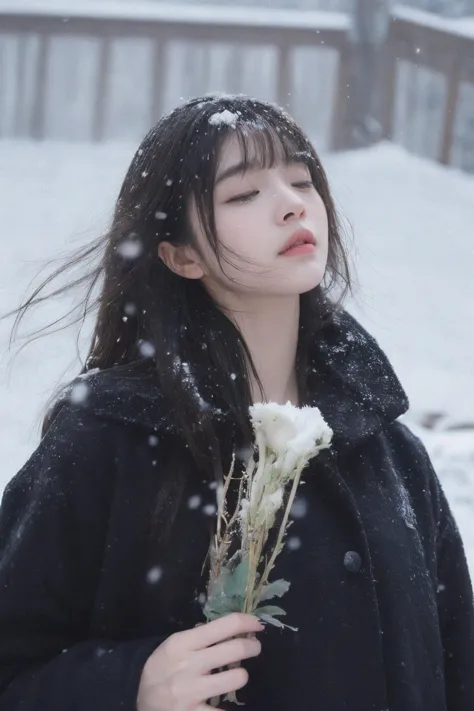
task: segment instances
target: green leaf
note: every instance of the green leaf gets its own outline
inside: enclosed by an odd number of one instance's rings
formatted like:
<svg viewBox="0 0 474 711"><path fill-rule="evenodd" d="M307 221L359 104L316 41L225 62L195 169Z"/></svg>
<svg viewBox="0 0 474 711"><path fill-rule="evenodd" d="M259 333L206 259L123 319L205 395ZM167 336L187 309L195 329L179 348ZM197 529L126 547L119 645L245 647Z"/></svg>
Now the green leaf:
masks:
<svg viewBox="0 0 474 711"><path fill-rule="evenodd" d="M208 599L203 609L203 612L206 618L210 621L234 612L239 612L243 610L245 599L244 597L236 596L219 595Z"/></svg>
<svg viewBox="0 0 474 711"><path fill-rule="evenodd" d="M226 595L231 597L238 596L245 597L248 577L249 569L249 557L247 556L241 560L227 578L225 586L225 591Z"/></svg>
<svg viewBox="0 0 474 711"><path fill-rule="evenodd" d="M259 617L261 614L275 616L283 616L287 613L281 607L270 605L265 606L256 609L255 614Z"/></svg>
<svg viewBox="0 0 474 711"><path fill-rule="evenodd" d="M269 600L275 597L282 597L286 593L287 593L290 587L290 583L283 579L279 579L269 584L264 588L260 597L259 602L262 601Z"/></svg>
<svg viewBox="0 0 474 711"><path fill-rule="evenodd" d="M231 571L226 567L228 566L223 566L218 577L213 582L209 589L209 597L212 598L220 596L225 594L229 576L231 575Z"/></svg>
<svg viewBox="0 0 474 711"><path fill-rule="evenodd" d="M277 627L280 628L287 628L293 631L298 631L298 629L285 624L268 614L262 613L259 617L262 621Z"/></svg>

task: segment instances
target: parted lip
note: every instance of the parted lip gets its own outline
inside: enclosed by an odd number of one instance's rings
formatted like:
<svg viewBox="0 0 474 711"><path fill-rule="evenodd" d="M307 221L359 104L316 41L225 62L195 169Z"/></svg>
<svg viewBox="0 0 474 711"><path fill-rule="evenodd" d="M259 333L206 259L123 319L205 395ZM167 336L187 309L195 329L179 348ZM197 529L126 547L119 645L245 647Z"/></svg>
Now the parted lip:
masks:
<svg viewBox="0 0 474 711"><path fill-rule="evenodd" d="M316 241L311 231L305 228L300 228L292 234L283 247L279 254L283 254L287 251L297 243L302 242L315 245Z"/></svg>

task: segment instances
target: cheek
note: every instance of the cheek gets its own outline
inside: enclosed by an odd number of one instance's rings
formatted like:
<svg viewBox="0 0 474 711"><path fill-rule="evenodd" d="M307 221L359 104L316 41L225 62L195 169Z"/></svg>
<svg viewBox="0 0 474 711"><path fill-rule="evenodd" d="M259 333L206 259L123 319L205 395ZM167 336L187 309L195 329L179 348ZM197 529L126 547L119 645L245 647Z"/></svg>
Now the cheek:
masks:
<svg viewBox="0 0 474 711"><path fill-rule="evenodd" d="M252 214L251 205L247 206L241 206L239 209L222 211L218 216L216 213L216 226L218 235L220 240L224 246L236 252L246 256L254 252L258 241L256 237L260 230L257 222L258 218L258 214Z"/></svg>
<svg viewBox="0 0 474 711"><path fill-rule="evenodd" d="M327 242L328 238L328 221L327 210L322 200L318 194L317 198L309 210L311 217L315 224L321 240Z"/></svg>

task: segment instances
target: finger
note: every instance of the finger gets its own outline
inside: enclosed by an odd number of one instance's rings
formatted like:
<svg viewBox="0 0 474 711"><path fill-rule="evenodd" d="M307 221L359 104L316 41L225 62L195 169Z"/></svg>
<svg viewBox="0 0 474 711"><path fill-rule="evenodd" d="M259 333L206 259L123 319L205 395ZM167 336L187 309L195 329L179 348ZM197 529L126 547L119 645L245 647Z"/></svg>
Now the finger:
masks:
<svg viewBox="0 0 474 711"><path fill-rule="evenodd" d="M259 655L261 651L261 643L256 639L238 638L201 650L194 655L193 663L198 673L208 673L212 670Z"/></svg>
<svg viewBox="0 0 474 711"><path fill-rule="evenodd" d="M196 685L197 699L209 699L214 697L223 695L242 688L247 684L249 677L248 673L242 666L234 669L229 670L219 673L200 677Z"/></svg>
<svg viewBox="0 0 474 711"><path fill-rule="evenodd" d="M183 641L190 651L197 651L218 643L230 638L241 635L254 632L262 631L264 627L256 616L239 613L233 613L202 626L183 632Z"/></svg>

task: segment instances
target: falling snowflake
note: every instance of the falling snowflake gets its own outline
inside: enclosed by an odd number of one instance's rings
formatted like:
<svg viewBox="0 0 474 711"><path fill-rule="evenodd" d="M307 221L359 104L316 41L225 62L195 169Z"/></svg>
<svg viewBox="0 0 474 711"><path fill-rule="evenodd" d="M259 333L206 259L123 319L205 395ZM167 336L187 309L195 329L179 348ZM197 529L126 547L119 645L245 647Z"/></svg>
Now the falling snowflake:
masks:
<svg viewBox="0 0 474 711"><path fill-rule="evenodd" d="M208 516L211 516L217 513L217 507L213 504L207 504L202 509L204 514Z"/></svg>
<svg viewBox="0 0 474 711"><path fill-rule="evenodd" d="M153 357L155 354L155 348L151 342L145 340L141 340L139 344L139 350L141 355L146 358L149 357Z"/></svg>
<svg viewBox="0 0 474 711"><path fill-rule="evenodd" d="M128 239L120 244L117 248L118 253L125 259L135 259L139 257L143 251L143 247L140 241L132 239Z"/></svg>
<svg viewBox="0 0 474 711"><path fill-rule="evenodd" d="M291 516L296 519L300 519L306 516L308 508L307 502L303 497L298 497L294 501L290 511Z"/></svg>
<svg viewBox="0 0 474 711"><path fill-rule="evenodd" d="M157 211L155 214L155 218L158 220L165 220L167 217L167 213L162 211Z"/></svg>
<svg viewBox="0 0 474 711"><path fill-rule="evenodd" d="M136 314L137 312L137 305L132 302L127 302L124 307L124 311L127 316L132 316Z"/></svg>
<svg viewBox="0 0 474 711"><path fill-rule="evenodd" d="M301 546L301 540L298 536L293 536L289 538L288 537L287 546L290 551L294 551L298 550Z"/></svg>
<svg viewBox="0 0 474 711"><path fill-rule="evenodd" d="M83 382L79 382L72 387L70 394L70 401L74 404L83 404L86 400L89 394L89 388L87 384Z"/></svg>
<svg viewBox="0 0 474 711"><path fill-rule="evenodd" d="M188 508L193 510L198 508L200 506L201 502L201 497L198 495L194 495L189 498L188 503Z"/></svg>
<svg viewBox="0 0 474 711"><path fill-rule="evenodd" d="M162 568L158 566L154 566L148 571L147 576L147 582L151 584L155 584L161 580L163 573Z"/></svg>

